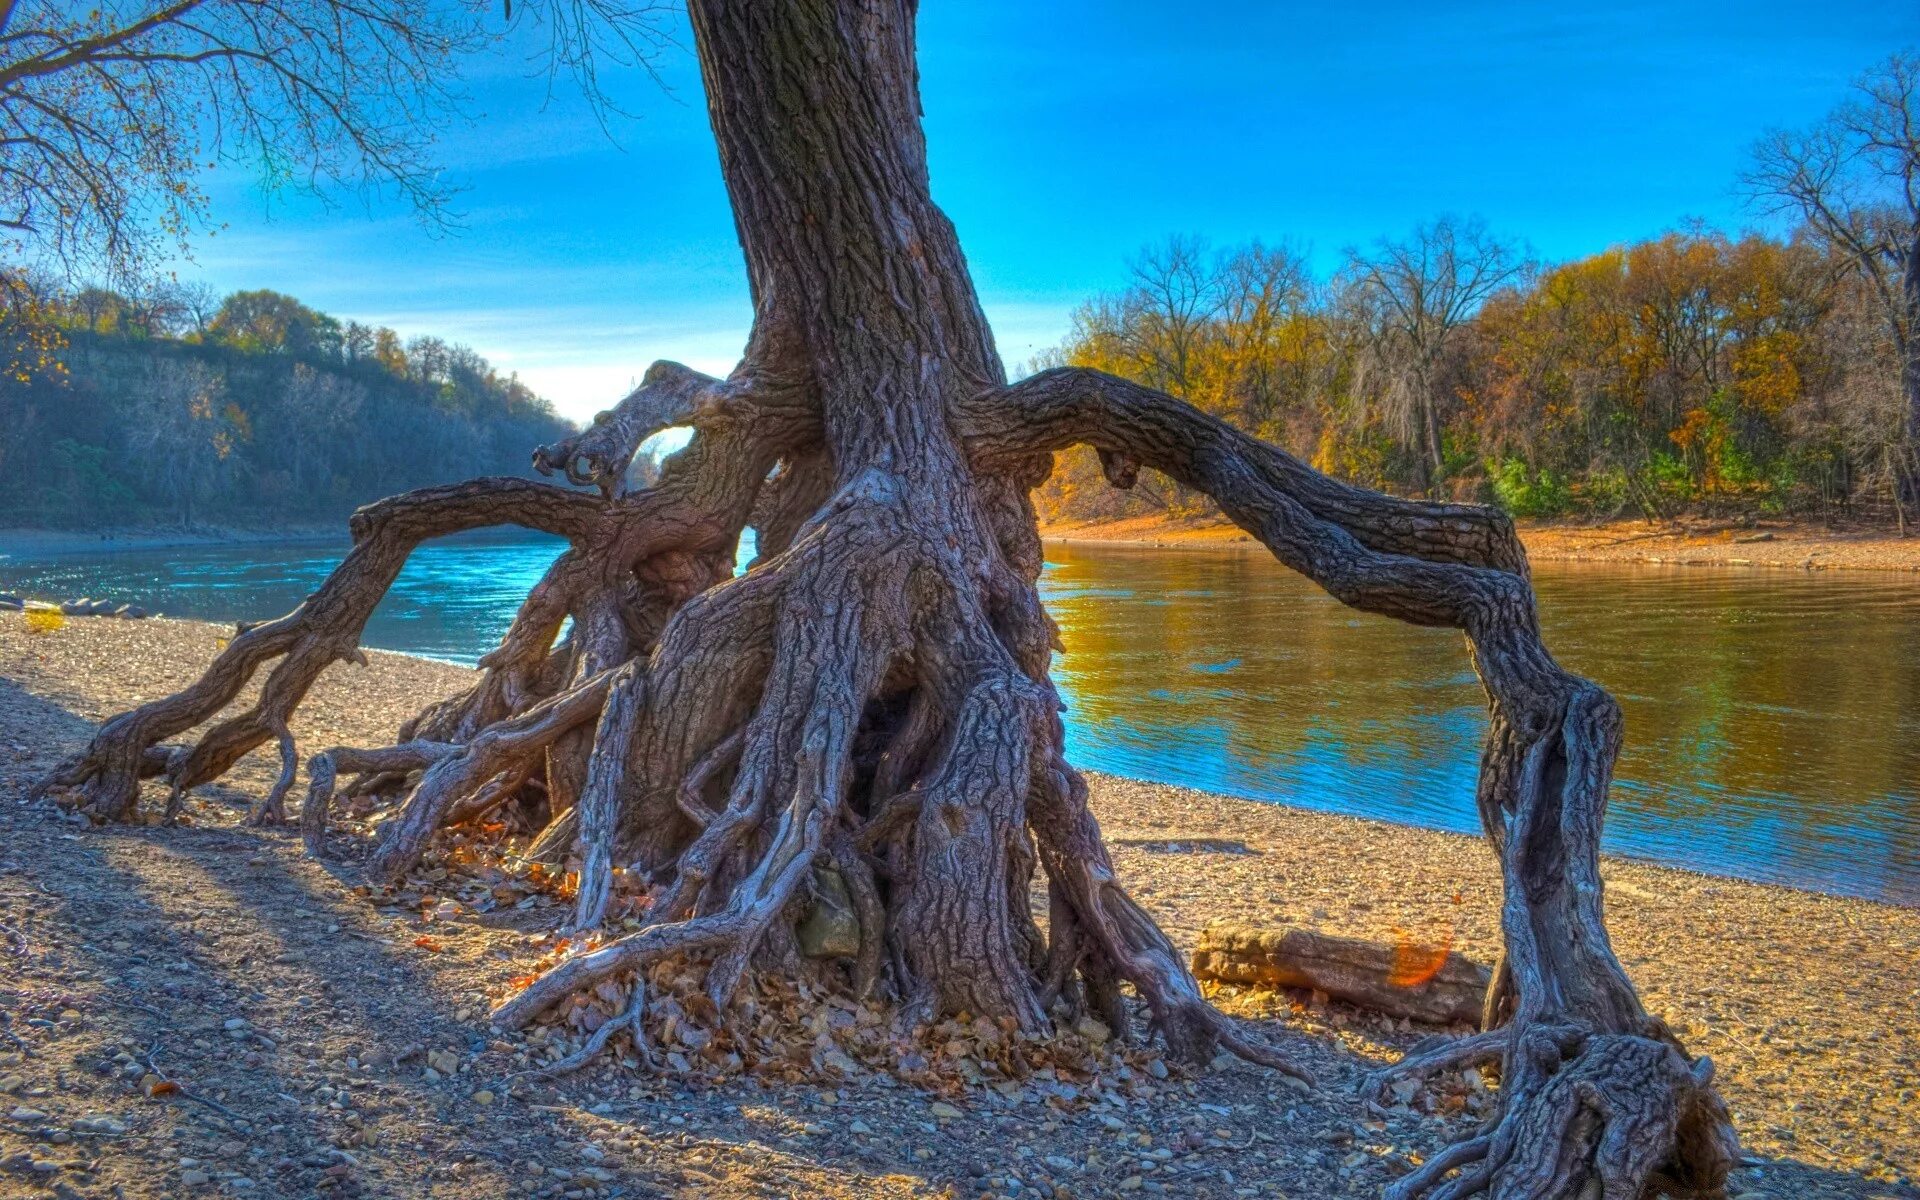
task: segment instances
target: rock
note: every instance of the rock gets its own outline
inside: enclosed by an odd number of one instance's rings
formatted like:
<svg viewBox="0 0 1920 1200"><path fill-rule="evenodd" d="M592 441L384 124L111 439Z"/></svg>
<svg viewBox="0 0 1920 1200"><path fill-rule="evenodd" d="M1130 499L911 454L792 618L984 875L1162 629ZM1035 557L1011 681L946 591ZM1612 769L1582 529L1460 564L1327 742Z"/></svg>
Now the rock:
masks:
<svg viewBox="0 0 1920 1200"><path fill-rule="evenodd" d="M118 606L111 601L102 599L91 602L88 606L88 615L102 616L112 615Z"/></svg>
<svg viewBox="0 0 1920 1200"><path fill-rule="evenodd" d="M834 868L824 867L813 871L813 898L811 906L795 931L802 953L812 958L841 958L857 956L861 945L859 924L843 876Z"/></svg>
<svg viewBox="0 0 1920 1200"><path fill-rule="evenodd" d="M958 1108L943 1101L936 1101L929 1105L929 1111L935 1118L945 1120L960 1119L964 1114Z"/></svg>
<svg viewBox="0 0 1920 1200"><path fill-rule="evenodd" d="M1089 1014L1083 1014L1074 1026L1074 1031L1089 1042L1097 1046L1103 1045L1111 1038L1111 1031L1106 1024Z"/></svg>
<svg viewBox="0 0 1920 1200"><path fill-rule="evenodd" d="M184 1187L200 1187L211 1183L211 1176L207 1171L197 1168L191 1168L183 1171L181 1175L181 1182Z"/></svg>
<svg viewBox="0 0 1920 1200"><path fill-rule="evenodd" d="M12 1120L22 1122L38 1121L45 1119L50 1115L45 1111L25 1106L14 1108L9 1115Z"/></svg>
<svg viewBox="0 0 1920 1200"><path fill-rule="evenodd" d="M60 603L59 610L65 615L86 615L90 612L91 600L85 597Z"/></svg>
<svg viewBox="0 0 1920 1200"><path fill-rule="evenodd" d="M135 605L123 605L115 611L114 615L122 619L130 619L134 620L145 619L149 616L148 609Z"/></svg>
<svg viewBox="0 0 1920 1200"><path fill-rule="evenodd" d="M471 1097L474 1103L484 1106L491 1105L494 1101L495 1097L492 1091L486 1089L482 1089L473 1093Z"/></svg>
<svg viewBox="0 0 1920 1200"><path fill-rule="evenodd" d="M15 611L25 610L25 598L10 594L0 594L0 608Z"/></svg>

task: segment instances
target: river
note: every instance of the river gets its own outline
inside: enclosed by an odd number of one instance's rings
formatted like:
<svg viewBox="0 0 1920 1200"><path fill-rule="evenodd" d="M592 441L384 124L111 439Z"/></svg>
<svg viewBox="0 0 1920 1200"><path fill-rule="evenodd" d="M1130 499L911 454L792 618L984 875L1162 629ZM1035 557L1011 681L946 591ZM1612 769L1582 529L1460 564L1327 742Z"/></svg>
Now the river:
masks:
<svg viewBox="0 0 1920 1200"><path fill-rule="evenodd" d="M1608 851L1693 869L1899 903L1920 904L1920 587L1905 577L1855 573L1541 564L1535 576L1548 643L1564 664L1605 684L1622 701L1628 732L1603 842ZM1473 789L1483 710L1461 637L1348 611L1257 551L1161 550L1053 544L1041 587L1066 644L1054 673L1067 702L1070 759L1084 768L1304 807L1474 833ZM40 560L0 556L0 588L52 599L86 595L146 604L170 615L225 620L272 617L288 610L337 563L342 546L293 543L70 555ZM491 646L560 543L537 535L466 535L421 547L367 627L366 645L470 663Z"/></svg>

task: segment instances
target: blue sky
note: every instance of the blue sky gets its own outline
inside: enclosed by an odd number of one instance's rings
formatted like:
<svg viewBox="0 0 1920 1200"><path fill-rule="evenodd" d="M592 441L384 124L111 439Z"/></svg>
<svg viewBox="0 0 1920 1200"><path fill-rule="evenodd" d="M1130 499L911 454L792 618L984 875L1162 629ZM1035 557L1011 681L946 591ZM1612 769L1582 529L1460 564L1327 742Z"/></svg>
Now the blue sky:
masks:
<svg viewBox="0 0 1920 1200"><path fill-rule="evenodd" d="M924 0L919 39L934 194L958 225L986 308L1010 366L1059 341L1078 302L1120 283L1130 254L1171 234L1199 234L1222 246L1254 238L1305 245L1324 267L1342 250L1446 212L1476 214L1550 259L1581 255L1699 218L1732 228L1756 223L1733 184L1749 145L1767 127L1806 124L1834 105L1855 73L1898 48L1920 44L1920 11L1911 0L1592 4L1192 4ZM666 93L636 73L613 86L634 119L613 119L611 142L582 103L563 92L551 102L526 60L504 53L470 65L471 119L444 137L442 162L461 190L462 232L429 235L403 210L349 198L332 207L265 198L240 171L223 173L211 190L222 229L181 272L223 288L276 287L334 314L468 343L578 418L611 404L656 357L724 372L739 353L749 320L745 281L689 49L662 57Z"/></svg>

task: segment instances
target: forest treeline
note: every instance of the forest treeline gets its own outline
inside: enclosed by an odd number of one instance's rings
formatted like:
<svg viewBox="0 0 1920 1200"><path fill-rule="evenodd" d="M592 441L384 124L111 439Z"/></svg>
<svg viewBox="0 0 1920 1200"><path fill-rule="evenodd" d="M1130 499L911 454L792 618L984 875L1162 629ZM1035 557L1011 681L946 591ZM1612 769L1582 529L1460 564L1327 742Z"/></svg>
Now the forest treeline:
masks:
<svg viewBox="0 0 1920 1200"><path fill-rule="evenodd" d="M128 294L94 287L71 293L47 287L32 298L37 327L50 341L36 370L17 369L0 386L0 524L76 527L199 523L265 525L334 519L362 504L399 491L490 474L527 474L532 448L567 435L573 428L517 378L501 375L474 350L429 336L403 341L393 330L337 320L284 294L258 289L220 297L204 287L161 285Z"/></svg>
<svg viewBox="0 0 1920 1200"><path fill-rule="evenodd" d="M1522 516L1671 516L1683 511L1850 514L1890 520L1910 515L1900 493L1920 472L1902 380L1904 354L1882 296L1845 247L1807 231L1783 238L1691 227L1568 262L1542 266L1474 220L1445 218L1347 255L1337 271L1317 276L1302 250L1253 244L1216 252L1196 239L1176 238L1133 259L1125 289L1082 306L1064 345L1035 364L1096 367L1173 393L1343 479L1396 492L1495 502ZM1040 496L1043 515L1054 520L1099 520L1161 512L1184 517L1211 511L1204 498L1158 476L1127 494L1108 488L1090 451L1066 456Z"/></svg>

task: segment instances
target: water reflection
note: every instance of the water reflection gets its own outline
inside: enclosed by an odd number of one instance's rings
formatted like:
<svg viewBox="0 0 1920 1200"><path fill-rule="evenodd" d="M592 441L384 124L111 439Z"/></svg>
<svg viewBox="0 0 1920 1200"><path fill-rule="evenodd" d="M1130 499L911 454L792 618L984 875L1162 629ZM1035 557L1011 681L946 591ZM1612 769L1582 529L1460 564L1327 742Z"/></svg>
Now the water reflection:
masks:
<svg viewBox="0 0 1920 1200"><path fill-rule="evenodd" d="M1564 664L1609 686L1626 709L1627 740L1607 829L1607 848L1696 869L1920 904L1920 586L1895 575L1540 565L1537 582L1548 640ZM1071 757L1083 767L1254 798L1468 832L1477 830L1472 801L1483 704L1458 633L1417 629L1345 609L1259 553L1052 546L1042 587L1067 644L1055 671L1066 698ZM342 547L320 544L79 555L42 563L0 560L0 586L47 596L89 595L156 605L171 615L226 619L273 617L290 609L337 564ZM445 539L420 548L368 625L366 644L471 663L498 639L527 589L562 547L555 538L494 532Z"/></svg>
<svg viewBox="0 0 1920 1200"><path fill-rule="evenodd" d="M1606 832L1607 849L1709 871L1910 903L1920 902L1920 587L1891 575L1540 565L1537 584L1548 641L1564 664L1612 689L1624 707L1628 734ZM1052 546L1045 587L1066 646L1055 673L1068 698L1070 751L1076 764L1129 776L1464 832L1477 831L1472 798L1484 703L1457 632L1420 629L1349 611L1259 553Z"/></svg>

